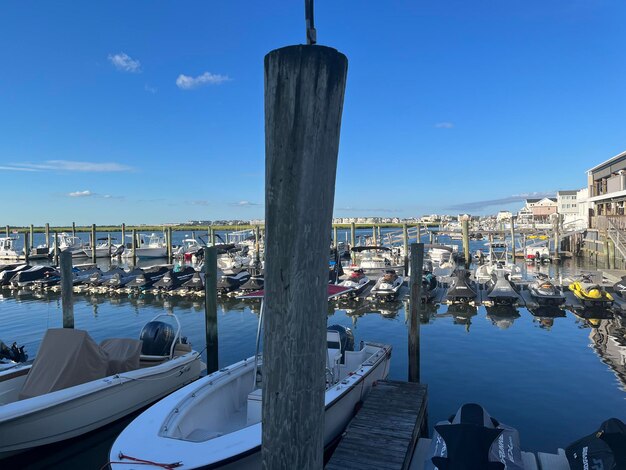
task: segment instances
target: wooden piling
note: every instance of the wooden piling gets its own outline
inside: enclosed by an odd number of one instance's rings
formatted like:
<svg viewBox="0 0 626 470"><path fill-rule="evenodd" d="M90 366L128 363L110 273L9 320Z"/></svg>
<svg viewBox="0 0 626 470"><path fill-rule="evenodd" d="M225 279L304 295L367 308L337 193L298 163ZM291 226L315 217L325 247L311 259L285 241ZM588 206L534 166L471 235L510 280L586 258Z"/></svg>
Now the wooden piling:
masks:
<svg viewBox="0 0 626 470"><path fill-rule="evenodd" d="M522 254L524 259L526 259L527 244L527 240L525 232L524 234L522 234L523 253Z"/></svg>
<svg viewBox="0 0 626 470"><path fill-rule="evenodd" d="M166 233L166 239L167 253L168 263L172 263L172 227L168 225Z"/></svg>
<svg viewBox="0 0 626 470"><path fill-rule="evenodd" d="M59 266L59 244L58 235L56 231L54 233L54 243L53 241L54 249L54 264L55 266Z"/></svg>
<svg viewBox="0 0 626 470"><path fill-rule="evenodd" d="M215 231L213 227L211 227L210 230L210 238L211 246L215 246L215 239L216 241Z"/></svg>
<svg viewBox="0 0 626 470"><path fill-rule="evenodd" d="M554 251L553 260L557 262L560 260L559 247L559 224L558 215L554 226Z"/></svg>
<svg viewBox="0 0 626 470"><path fill-rule="evenodd" d="M33 248L34 246L34 225L32 224L30 224L29 231L29 244L28 246L29 250Z"/></svg>
<svg viewBox="0 0 626 470"><path fill-rule="evenodd" d="M92 263L96 263L97 256L96 251L97 240L96 231L96 224L92 224L91 229L91 253Z"/></svg>
<svg viewBox="0 0 626 470"><path fill-rule="evenodd" d="M219 369L218 361L218 335L217 312L217 249L214 247L204 247L205 301L205 327L207 355L207 375Z"/></svg>
<svg viewBox="0 0 626 470"><path fill-rule="evenodd" d="M108 240L108 255L109 259L111 257L112 243L112 238L110 233L108 233L107 242Z"/></svg>
<svg viewBox="0 0 626 470"><path fill-rule="evenodd" d="M327 362L326 329L328 262L340 127L347 68L347 58L332 48L320 46L291 46L270 52L265 58L266 198L266 266L265 281L262 426L262 469L319 469L323 468L324 428L325 366Z"/></svg>
<svg viewBox="0 0 626 470"><path fill-rule="evenodd" d="M510 224L512 225L510 227L511 245L512 260L514 264L515 262L516 254L515 233L515 223L516 217L512 215Z"/></svg>
<svg viewBox="0 0 626 470"><path fill-rule="evenodd" d="M72 236L75 236L76 234L76 229L75 222L72 222Z"/></svg>
<svg viewBox="0 0 626 470"><path fill-rule="evenodd" d="M260 260L260 229L259 225L255 225L255 257L257 262L261 261Z"/></svg>
<svg viewBox="0 0 626 470"><path fill-rule="evenodd" d="M29 263L30 247L29 238L29 233L28 231L24 231L24 259L25 263Z"/></svg>
<svg viewBox="0 0 626 470"><path fill-rule="evenodd" d="M463 218L462 223L462 242L465 262L465 266L468 267L471 262L470 250L469 245L469 220Z"/></svg>
<svg viewBox="0 0 626 470"><path fill-rule="evenodd" d="M10 235L10 226L8 225L6 225L5 230L5 236L8 238Z"/></svg>
<svg viewBox="0 0 626 470"><path fill-rule="evenodd" d="M352 263L356 265L356 255L354 251L351 249L355 247L355 234L356 230L355 223L351 221L350 228L350 247L352 255Z"/></svg>
<svg viewBox="0 0 626 470"><path fill-rule="evenodd" d="M333 225L333 245L336 249L338 246L338 229L336 225Z"/></svg>
<svg viewBox="0 0 626 470"><path fill-rule="evenodd" d="M60 260L61 282L61 295L63 319L63 328L74 328L73 299L72 300L73 292L72 254L69 250L66 250L61 252L59 256Z"/></svg>
<svg viewBox="0 0 626 470"><path fill-rule="evenodd" d="M607 237L607 265L608 269L615 269L615 245L612 239L611 239Z"/></svg>
<svg viewBox="0 0 626 470"><path fill-rule="evenodd" d="M420 243L413 243L411 246L411 254L410 269L411 273L410 282L410 323L408 344L409 358L408 382L419 382L420 378L420 311L422 307L421 291L422 285L422 276L424 253L424 244Z"/></svg>
<svg viewBox="0 0 626 470"><path fill-rule="evenodd" d="M45 226L45 247L49 249L48 250L49 252L50 244L49 238L50 236L50 227L49 223L46 223Z"/></svg>
<svg viewBox="0 0 626 470"><path fill-rule="evenodd" d="M136 256L137 240L137 234L136 229L132 229L132 254L133 264L136 264L136 260L137 260Z"/></svg>
<svg viewBox="0 0 626 470"><path fill-rule="evenodd" d="M125 223L122 223L121 228L121 232L122 244L126 249L126 228Z"/></svg>
<svg viewBox="0 0 626 470"><path fill-rule="evenodd" d="M372 229L372 244L373 246L377 246L377 239L376 226L373 226Z"/></svg>
<svg viewBox="0 0 626 470"><path fill-rule="evenodd" d="M421 224L417 223L419 224L416 224L416 232L417 230L416 239L416 243L421 243Z"/></svg>

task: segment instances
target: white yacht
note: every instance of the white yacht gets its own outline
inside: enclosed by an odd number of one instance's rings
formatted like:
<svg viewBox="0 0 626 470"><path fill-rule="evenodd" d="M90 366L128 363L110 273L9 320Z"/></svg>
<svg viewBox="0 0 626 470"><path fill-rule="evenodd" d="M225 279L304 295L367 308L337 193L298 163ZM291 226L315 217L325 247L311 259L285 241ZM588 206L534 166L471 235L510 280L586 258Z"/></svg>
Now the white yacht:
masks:
<svg viewBox="0 0 626 470"><path fill-rule="evenodd" d="M5 260L20 260L24 259L24 251L17 251L16 246L16 242L19 240L15 237L0 237L0 259Z"/></svg>

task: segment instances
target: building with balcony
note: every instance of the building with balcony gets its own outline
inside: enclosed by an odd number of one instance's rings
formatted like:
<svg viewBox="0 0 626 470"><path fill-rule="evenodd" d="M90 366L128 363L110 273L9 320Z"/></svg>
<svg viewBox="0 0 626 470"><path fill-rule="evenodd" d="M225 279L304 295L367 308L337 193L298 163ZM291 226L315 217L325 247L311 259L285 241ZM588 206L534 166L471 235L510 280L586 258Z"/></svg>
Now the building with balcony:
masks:
<svg viewBox="0 0 626 470"><path fill-rule="evenodd" d="M590 223L593 228L605 228L607 217L621 228L626 228L625 208L626 204L626 150L587 171L588 187L590 210Z"/></svg>

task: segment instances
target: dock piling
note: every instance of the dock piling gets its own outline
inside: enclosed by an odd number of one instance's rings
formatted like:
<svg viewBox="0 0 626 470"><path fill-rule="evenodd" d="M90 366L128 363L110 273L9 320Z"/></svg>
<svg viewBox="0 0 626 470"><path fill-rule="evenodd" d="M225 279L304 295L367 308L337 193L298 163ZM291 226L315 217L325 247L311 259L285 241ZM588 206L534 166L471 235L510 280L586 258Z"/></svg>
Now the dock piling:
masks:
<svg viewBox="0 0 626 470"><path fill-rule="evenodd" d="M340 128L347 69L347 57L333 49L322 46L290 46L269 52L265 59L266 188L265 192L266 234L265 250L267 262L265 275L262 427L262 467L268 469L319 469L323 468L324 434L324 404L327 355L326 342L328 263Z"/></svg>
<svg viewBox="0 0 626 470"><path fill-rule="evenodd" d="M411 272L410 283L410 325L408 343L409 361L408 381L416 383L420 381L420 313L422 300L421 299L422 276L424 253L424 244L420 243L413 243L411 246L411 255L410 268Z"/></svg>
<svg viewBox="0 0 626 470"><path fill-rule="evenodd" d="M351 222L350 227L350 249L352 250L355 246L355 233L356 229L355 224L354 222ZM352 251L352 263L356 265L356 255L354 251Z"/></svg>
<svg viewBox="0 0 626 470"><path fill-rule="evenodd" d="M24 231L24 259L25 263L29 263L30 247L29 249L30 244L29 239L29 233L28 231Z"/></svg>
<svg viewBox="0 0 626 470"><path fill-rule="evenodd" d="M92 262L96 264L96 247L97 243L96 238L96 224L92 224L91 229L91 254Z"/></svg>
<svg viewBox="0 0 626 470"><path fill-rule="evenodd" d="M76 227L75 222L72 222L72 236L75 236L76 234Z"/></svg>
<svg viewBox="0 0 626 470"><path fill-rule="evenodd" d="M204 247L204 263L205 285L205 325L206 337L207 359L207 374L211 374L219 369L218 360L218 335L217 312L217 252L215 247Z"/></svg>
<svg viewBox="0 0 626 470"><path fill-rule="evenodd" d="M74 328L73 299L72 301L73 291L72 254L68 249L60 253L61 288L62 311L63 317L63 328Z"/></svg>
<svg viewBox="0 0 626 470"><path fill-rule="evenodd" d="M333 245L336 250L338 246L338 229L336 225L333 225Z"/></svg>
<svg viewBox="0 0 626 470"><path fill-rule="evenodd" d="M49 241L50 233L50 227L49 223L46 223L45 226L45 247L49 249L48 250L49 252L50 244L50 239Z"/></svg>
<svg viewBox="0 0 626 470"><path fill-rule="evenodd" d="M167 253L168 263L172 263L172 227L168 225L166 233L166 239Z"/></svg>
<svg viewBox="0 0 626 470"><path fill-rule="evenodd" d="M122 223L121 228L121 232L122 244L124 247L125 248L127 247L126 242L126 228L125 223Z"/></svg>
<svg viewBox="0 0 626 470"><path fill-rule="evenodd" d="M404 223L402 228L403 234L403 254L404 258L405 276L409 274L409 267L408 263L409 259L408 240L408 227L406 223Z"/></svg>
<svg viewBox="0 0 626 470"><path fill-rule="evenodd" d="M516 254L515 233L515 223L516 217L512 216L510 220L510 228L511 244L512 262L515 263Z"/></svg>
<svg viewBox="0 0 626 470"><path fill-rule="evenodd" d="M53 243L54 247L54 264L55 266L59 266L59 244L57 232L55 230L54 235L54 239Z"/></svg>
<svg viewBox="0 0 626 470"><path fill-rule="evenodd" d="M132 229L132 256L133 264L136 264L136 260L137 260L136 256L137 240L137 234L136 229Z"/></svg>
<svg viewBox="0 0 626 470"><path fill-rule="evenodd" d="M34 246L34 225L32 224L30 224L29 230L29 242L28 246L29 250L33 248Z"/></svg>
<svg viewBox="0 0 626 470"><path fill-rule="evenodd" d="M8 238L10 234L10 226L8 225L6 225L5 230L5 236Z"/></svg>
<svg viewBox="0 0 626 470"><path fill-rule="evenodd" d="M471 262L470 250L469 245L469 220L464 218L462 221L462 242L465 262L466 269L467 267L468 269Z"/></svg>

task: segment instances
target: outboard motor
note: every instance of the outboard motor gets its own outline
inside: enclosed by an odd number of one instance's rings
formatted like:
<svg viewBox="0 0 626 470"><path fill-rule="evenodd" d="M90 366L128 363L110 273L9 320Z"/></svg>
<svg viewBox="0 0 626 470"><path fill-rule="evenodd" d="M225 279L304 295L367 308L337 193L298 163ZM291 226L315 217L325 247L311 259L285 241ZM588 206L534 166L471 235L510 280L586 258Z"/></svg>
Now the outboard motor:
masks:
<svg viewBox="0 0 626 470"><path fill-rule="evenodd" d="M167 323L159 321L151 321L145 325L140 334L140 339L143 343L141 353L142 355L157 356L169 356L172 345L175 339L176 333L173 327Z"/></svg>
<svg viewBox="0 0 626 470"><path fill-rule="evenodd" d="M24 346L18 347L15 341L9 348L5 343L0 340L0 359L4 359L16 362L27 362L28 356L24 350Z"/></svg>
<svg viewBox="0 0 626 470"><path fill-rule="evenodd" d="M354 336L350 328L345 327L340 325L332 325L327 328L327 330L336 331L340 334L340 339L341 363L345 363L345 351L354 351Z"/></svg>

